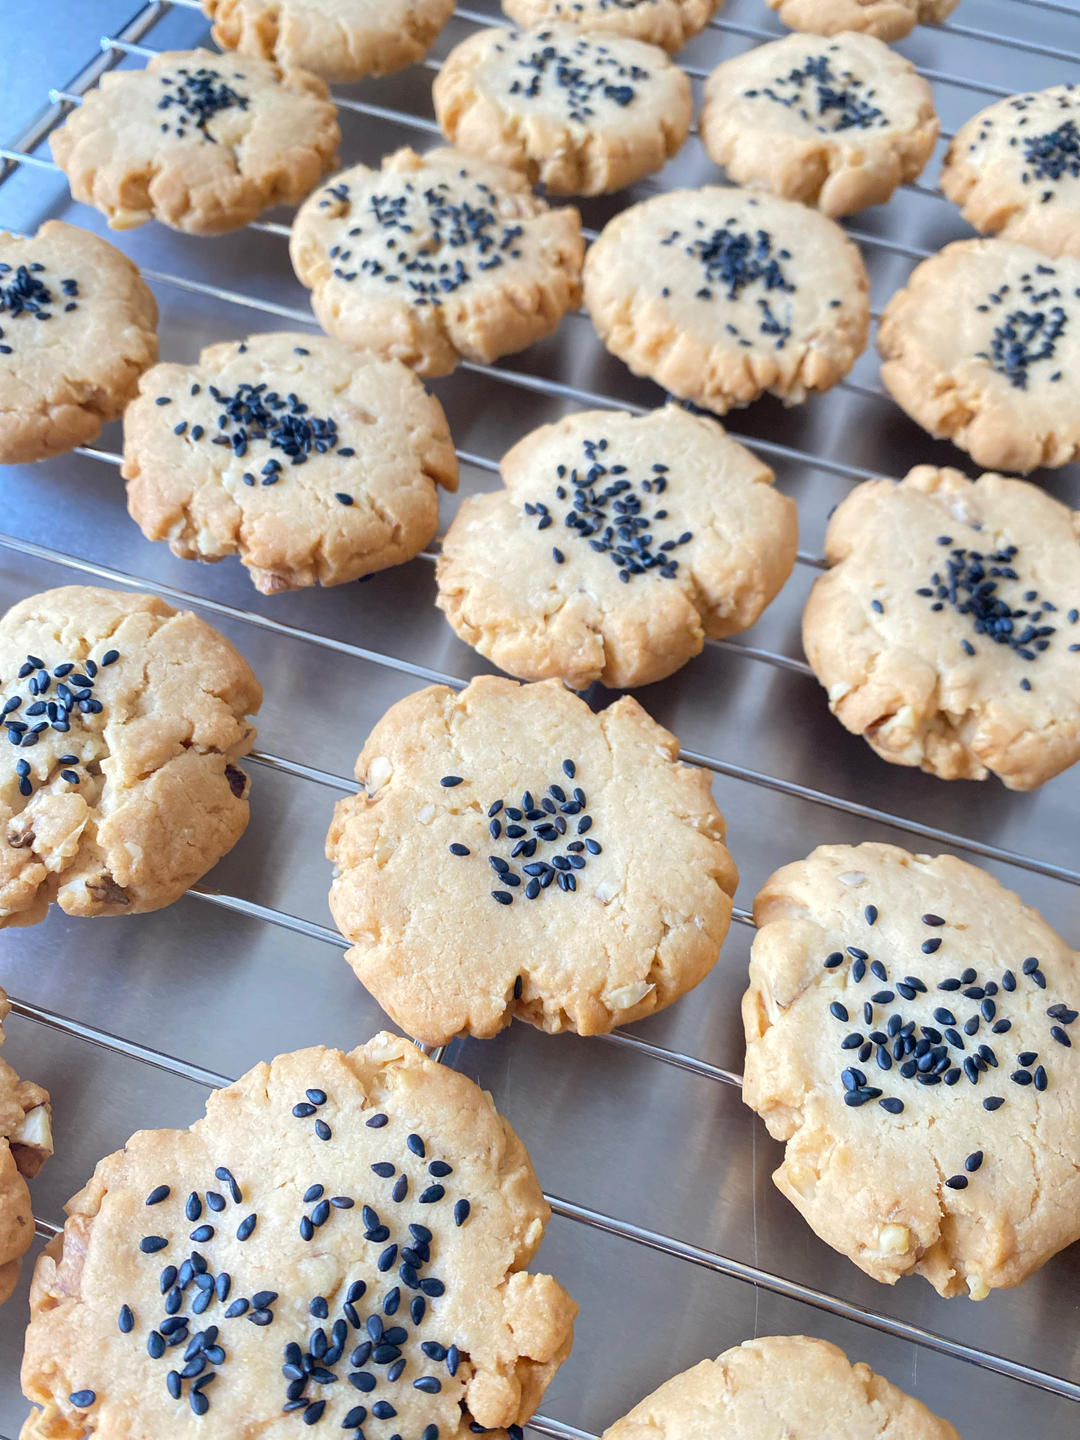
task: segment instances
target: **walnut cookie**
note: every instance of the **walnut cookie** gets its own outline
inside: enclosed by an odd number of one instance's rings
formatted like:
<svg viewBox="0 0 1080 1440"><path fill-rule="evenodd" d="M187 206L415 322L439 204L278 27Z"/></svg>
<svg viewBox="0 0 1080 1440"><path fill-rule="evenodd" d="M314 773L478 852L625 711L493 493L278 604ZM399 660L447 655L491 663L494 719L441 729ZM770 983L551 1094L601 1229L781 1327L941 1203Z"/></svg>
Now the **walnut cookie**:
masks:
<svg viewBox="0 0 1080 1440"><path fill-rule="evenodd" d="M578 212L571 207L552 209L532 193L526 179L518 173L445 147L422 155L406 148L384 158L378 171L360 164L341 173L302 206L291 229L290 256L297 276L312 292L312 308L324 329L359 352L377 358L400 360L425 377L450 373L461 359L485 362L524 348L555 330L566 311L578 305L584 244Z"/></svg>
<svg viewBox="0 0 1080 1440"><path fill-rule="evenodd" d="M148 539L165 540L180 558L214 561L238 553L258 589L267 594L317 584L336 586L413 558L434 537L438 522L437 486L456 489L459 468L443 410L412 372L396 361L359 364L352 352L327 337L277 332L207 347L195 365L162 364L143 376L139 397L125 412L123 476L127 480L128 508Z"/></svg>
<svg viewBox="0 0 1080 1440"><path fill-rule="evenodd" d="M531 681L558 676L577 690L599 681L612 688L631 688L667 677L703 648L705 638L732 635L751 626L785 583L797 557L797 514L794 502L773 489L773 473L715 422L672 405L642 417L616 411L584 411L532 432L511 449L500 462L505 489L464 500L443 541L437 566L438 602L458 635L503 669Z"/></svg>
<svg viewBox="0 0 1080 1440"><path fill-rule="evenodd" d="M559 22L575 25L592 33L622 35L660 46L673 53L701 31L720 7L724 0L502 0L502 8L511 19L524 27Z"/></svg>
<svg viewBox="0 0 1080 1440"><path fill-rule="evenodd" d="M190 612L177 612L155 596L68 585L22 600L0 618L0 722L10 743L0 746L0 927L40 922L53 902L73 916L138 914L171 904L232 847L246 828L248 779L237 763L251 750L256 732L245 717L261 705L261 690L248 665L228 641Z"/></svg>
<svg viewBox="0 0 1080 1440"><path fill-rule="evenodd" d="M34 1222L27 1181L35 1176L53 1152L49 1093L34 1082L21 1080L12 1068L0 1059L0 1305L9 1299L18 1280L21 1259L34 1239ZM0 987L0 1046L3 1042L3 1022L10 1008L6 993Z"/></svg>
<svg viewBox="0 0 1080 1440"><path fill-rule="evenodd" d="M787 1149L773 1181L820 1238L873 1278L889 1285L908 1273L922 1274L943 1297L985 1298L994 1288L1015 1286L1080 1236L1080 1048L1073 1048L1080 994L1080 957L1027 905L983 871L952 857L913 855L889 844L827 845L772 875L754 901L755 937L742 1010L747 1043L743 1098Z"/></svg>
<svg viewBox="0 0 1080 1440"><path fill-rule="evenodd" d="M242 60L201 49L157 53L142 71L109 71L49 139L53 157L68 179L73 197L102 211L112 228L129 229L155 219L179 231L212 236L246 225L268 206L299 203L334 163L341 133L325 82L301 70L284 71L267 61L248 56Z"/></svg>
<svg viewBox="0 0 1080 1440"><path fill-rule="evenodd" d="M334 920L351 945L347 957L358 977L389 1015L420 1040L441 1045L460 1033L491 1037L518 1017L550 1032L602 1033L656 1011L698 983L713 968L728 929L737 877L706 771L678 763L678 742L627 696L597 714L556 680L524 686L484 675L459 692L434 685L393 705L369 736L355 768L363 790L337 804L326 846L335 874L330 899Z"/></svg>
<svg viewBox="0 0 1080 1440"><path fill-rule="evenodd" d="M778 12L781 22L793 29L828 36L850 31L867 33L885 41L895 41L905 37L919 24L939 24L951 14L960 0L765 0L769 7Z"/></svg>
<svg viewBox="0 0 1080 1440"><path fill-rule="evenodd" d="M100 237L63 222L47 221L33 238L0 232L0 464L22 464L57 455L97 439L103 425L115 419L135 392L139 374L157 358L157 305L133 263Z"/></svg>
<svg viewBox="0 0 1080 1440"><path fill-rule="evenodd" d="M522 1143L476 1084L422 1056L411 1043L384 1032L348 1054L319 1047L282 1055L209 1096L204 1116L186 1130L140 1130L121 1150L101 1160L88 1184L68 1204L65 1231L48 1245L35 1270L22 1376L23 1391L36 1406L23 1429L22 1440L75 1440L87 1432L149 1436L193 1426L210 1440L241 1440L323 1422L318 1433L464 1440L481 1427L504 1439L529 1418L571 1346L575 1305L554 1278L525 1269L539 1247L550 1214Z"/></svg>

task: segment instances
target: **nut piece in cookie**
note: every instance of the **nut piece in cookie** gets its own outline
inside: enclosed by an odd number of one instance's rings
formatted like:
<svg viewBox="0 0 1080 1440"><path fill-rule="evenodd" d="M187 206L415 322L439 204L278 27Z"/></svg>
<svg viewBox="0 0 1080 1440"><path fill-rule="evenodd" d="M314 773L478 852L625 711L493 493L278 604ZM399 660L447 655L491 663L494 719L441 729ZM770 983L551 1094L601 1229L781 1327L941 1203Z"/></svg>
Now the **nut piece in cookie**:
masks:
<svg viewBox="0 0 1080 1440"><path fill-rule="evenodd" d="M356 356L332 339L280 332L207 347L196 365L161 364L143 376L139 397L124 414L124 467L130 512L148 539L164 540L180 558L214 561L237 553L262 593L351 581L411 558L434 537L438 520L437 486L457 487L457 460L443 410L412 372L397 361L358 363Z"/></svg>
<svg viewBox="0 0 1080 1440"><path fill-rule="evenodd" d="M933 1415L923 1404L898 1389L863 1362L851 1363L840 1349L825 1341L801 1336L766 1336L747 1341L669 1380L603 1433L602 1440L751 1440L838 1440L878 1440L899 1435L908 1440L961 1440L953 1426Z"/></svg>
<svg viewBox="0 0 1080 1440"><path fill-rule="evenodd" d="M297 276L312 292L312 308L324 329L354 349L374 358L398 359L426 377L450 373L461 358L485 363L522 349L556 329L566 311L578 305L584 244L578 212L571 207L552 209L532 193L526 179L515 171L442 147L422 155L406 148L384 158L378 171L358 164L309 197L293 224L289 253Z"/></svg>
<svg viewBox="0 0 1080 1440"><path fill-rule="evenodd" d="M584 301L602 342L636 374L648 376L674 394L722 414L770 392L791 405L832 387L846 374L865 345L869 323L868 280L860 253L836 223L801 205L765 194L717 186L664 193L623 211L610 221L590 248L584 267Z"/></svg>
<svg viewBox="0 0 1080 1440"><path fill-rule="evenodd" d="M958 0L766 0L767 5L777 12L782 23L796 30L827 36L850 31L866 33L885 41L899 40L909 34L917 24L941 24L956 7Z"/></svg>
<svg viewBox="0 0 1080 1440"><path fill-rule="evenodd" d="M950 145L940 177L941 188L976 230L1033 247L1052 256L1069 255L1080 260L1080 91L1075 84L1062 84L1045 90L1006 98L980 111L960 128Z"/></svg>
<svg viewBox="0 0 1080 1440"><path fill-rule="evenodd" d="M597 714L556 680L526 686L484 675L459 692L432 686L394 705L374 728L356 764L361 793L337 803L326 846L336 874L329 898L334 919L352 947L346 956L359 978L387 1012L419 1039L438 1045L461 1033L491 1037L518 1017L550 1032L604 1033L662 1008L702 980L716 962L730 919L737 877L706 771L679 763L677 741L628 696Z"/></svg>
<svg viewBox="0 0 1080 1440"><path fill-rule="evenodd" d="M692 117L690 80L660 48L618 36L590 36L572 25L558 24L524 31L493 27L475 32L450 52L435 80L432 93L436 116L446 138L460 149L521 170L532 185L542 184L548 193L594 195L617 190L661 168L686 140Z"/></svg>
<svg viewBox="0 0 1080 1440"><path fill-rule="evenodd" d="M212 38L224 48L274 61L285 70L303 68L331 82L350 82L372 75L385 75L420 60L454 11L454 0L203 0L204 11L214 21Z"/></svg>
<svg viewBox="0 0 1080 1440"><path fill-rule="evenodd" d="M917 178L931 155L939 128L931 87L907 60L870 35L847 33L831 38L794 35L755 48L721 63L708 79L699 127L707 153L735 182L810 204L834 219L888 200L898 185Z"/></svg>
<svg viewBox="0 0 1080 1440"><path fill-rule="evenodd" d="M906 285L887 304L878 329L882 381L900 407L935 438L949 438L982 466L1026 473L1038 467L1067 465L1080 455L1080 260L1066 257L1051 261L1038 251L1002 240L970 240L953 243L916 267Z"/></svg>
<svg viewBox="0 0 1080 1440"><path fill-rule="evenodd" d="M29 1248L34 1236L34 1224L27 1181L33 1178L53 1152L49 1093L33 1082L21 1080L12 1068L0 1060L0 1305L10 1297L18 1280L21 1258ZM3 1042L3 1022L10 1008L5 991L0 987L0 1046Z"/></svg>
<svg viewBox="0 0 1080 1440"><path fill-rule="evenodd" d="M722 4L722 0L502 0L502 9L515 23L530 27L558 22L562 22L599 35L622 35L660 46L672 54L702 30Z"/></svg>
<svg viewBox="0 0 1080 1440"><path fill-rule="evenodd" d="M236 1437L318 1425L318 1434L365 1433L465 1440L478 1428L504 1430L526 1423L571 1347L575 1304L553 1277L527 1271L550 1214L521 1141L476 1084L424 1057L409 1041L385 1032L349 1053L317 1047L280 1056L209 1097L205 1114L187 1130L144 1130L99 1163L89 1184L68 1203L66 1228L47 1248L35 1271L22 1377L23 1392L38 1406L22 1431L25 1440L76 1440L85 1433L159 1435L204 1416L202 1434Z"/></svg>
<svg viewBox="0 0 1080 1440"><path fill-rule="evenodd" d="M112 245L87 231L62 222L48 220L32 238L0 231L0 464L20 464L54 456L96 439L103 425L117 418L135 391L140 373L157 358L157 304L134 264Z"/></svg>
<svg viewBox="0 0 1080 1440"><path fill-rule="evenodd" d="M611 687L628 688L662 679L700 652L706 637L725 637L750 627L788 579L796 558L797 506L773 488L773 473L749 451L727 437L719 423L672 405L639 418L619 411L586 411L533 431L502 458L504 489L464 500L446 534L437 567L438 602L457 634L502 668L528 681L557 677L579 690L598 680Z"/></svg>
<svg viewBox="0 0 1080 1440"><path fill-rule="evenodd" d="M69 914L83 916L137 914L170 904L232 848L248 824L247 777L237 765L253 746L256 731L245 717L261 704L261 690L246 662L225 638L190 612L177 612L155 596L69 585L35 595L15 605L0 620L0 743L0 925L36 923L54 902Z"/></svg>
<svg viewBox="0 0 1080 1440"><path fill-rule="evenodd" d="M1080 516L1033 484L988 473L974 482L956 470L920 466L899 483L884 479L863 483L837 508L826 534L826 559L832 568L815 582L804 611L803 647L837 717L887 761L922 768L945 779L982 779L994 772L1012 790L1032 790L1080 759Z"/></svg>
<svg viewBox="0 0 1080 1440"><path fill-rule="evenodd" d="M1080 957L1029 907L978 868L949 856L930 858L884 844L827 845L772 875L756 898L750 984L742 1005L747 1044L743 1097L787 1149L773 1180L819 1236L873 1278L888 1284L911 1272L923 1275L941 1295L983 1299L993 1288L1015 1286L1080 1235L1080 1048L1073 1048L1080 997Z"/></svg>
<svg viewBox="0 0 1080 1440"><path fill-rule="evenodd" d="M341 133L325 82L301 70L284 71L266 60L195 50L155 54L144 70L107 72L50 139L53 157L67 176L73 197L100 210L114 229L129 229L155 219L177 230L200 235L219 234L247 224L269 205L300 203L334 162Z"/></svg>

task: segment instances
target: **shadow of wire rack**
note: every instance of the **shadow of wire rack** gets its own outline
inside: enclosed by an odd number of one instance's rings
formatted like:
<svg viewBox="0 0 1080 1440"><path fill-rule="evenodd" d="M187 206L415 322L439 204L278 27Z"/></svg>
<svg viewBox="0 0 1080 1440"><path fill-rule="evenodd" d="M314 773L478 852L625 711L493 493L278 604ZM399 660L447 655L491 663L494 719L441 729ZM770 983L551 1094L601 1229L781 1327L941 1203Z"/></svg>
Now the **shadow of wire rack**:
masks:
<svg viewBox="0 0 1080 1440"><path fill-rule="evenodd" d="M46 464L0 471L0 608L33 591L68 582L142 586L202 612L247 654L265 687L250 829L233 854L174 908L124 923L79 924L54 913L45 924L0 936L0 980L14 1001L5 1058L53 1090L58 1154L34 1184L39 1250L96 1161L139 1127L190 1124L211 1087L275 1052L313 1043L355 1045L386 1022L344 965L326 907L325 825L367 731L388 705L424 682L462 683L485 665L454 638L433 605L431 554L361 585L266 599L254 594L237 562L197 568L144 541L126 515L118 472L119 426L99 444ZM592 1040L544 1037L521 1025L492 1042L455 1042L444 1058L486 1086L527 1143L555 1213L540 1257L582 1304L575 1349L529 1429L565 1440L593 1436L668 1376L755 1334L802 1331L832 1339L974 1435L1076 1437L1080 1411L1080 1245L1019 1288L983 1302L942 1301L919 1279L884 1290L818 1242L768 1182L779 1151L740 1101L741 1030L737 1014L751 933L742 907L717 968L694 996L629 1032ZM792 412L768 401L730 417L730 429L776 467L779 485L799 501L801 561L784 593L747 638L717 645L641 699L680 736L686 759L710 768L741 872L743 908L772 869L827 841L884 840L976 860L1018 890L1068 936L1080 930L1080 777L1065 775L1034 796L1010 795L995 783L951 786L885 765L828 717L820 690L799 657L799 610L818 567L826 515L857 480L927 461L965 465L960 452L928 440L882 394L871 352L842 387ZM312 326L306 296L287 265L287 215L216 240L194 240L152 225L119 238L159 298L163 359L192 360L202 345L258 329ZM581 405L651 407L663 397L604 353L584 316L569 316L555 337L495 367L468 365L436 385L460 447L463 493L491 486L498 455L527 429ZM945 27L919 30L899 46L933 82L945 133L995 97L1080 77L1080 7L1055 0L965 0ZM0 155L0 225L22 231L59 216L104 234L97 212L73 204L48 155L46 138L104 70L205 40L207 28L194 0L151 0ZM433 143L429 71L474 26L499 20L496 0L459 10L424 66L340 92L343 162L372 161L399 145ZM933 187L944 141L922 180L847 225L868 260L876 312L919 258L969 230ZM781 32L762 0L733 0L681 56L697 91L713 63ZM27 1410L16 1381L31 1264L0 1318L0 1435L15 1436ZM628 201L663 187L718 181L695 136L659 179L581 207L592 232ZM1035 477L1061 499L1080 504L1076 467Z"/></svg>

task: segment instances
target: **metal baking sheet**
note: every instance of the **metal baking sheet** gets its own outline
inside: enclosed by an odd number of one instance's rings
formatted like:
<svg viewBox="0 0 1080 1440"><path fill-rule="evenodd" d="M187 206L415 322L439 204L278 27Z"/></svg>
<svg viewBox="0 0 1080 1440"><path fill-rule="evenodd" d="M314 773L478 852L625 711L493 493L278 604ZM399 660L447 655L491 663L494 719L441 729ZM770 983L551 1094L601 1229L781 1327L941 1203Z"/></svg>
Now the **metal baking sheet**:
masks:
<svg viewBox="0 0 1080 1440"><path fill-rule="evenodd" d="M832 719L800 656L799 619L830 509L858 479L936 460L971 468L952 446L931 442L882 395L871 349L842 387L793 411L767 400L730 417L730 430L756 446L800 505L802 560L781 597L747 636L718 645L640 698L711 769L741 875L738 918L715 970L692 998L614 1038L545 1037L520 1024L492 1042L456 1042L445 1058L487 1087L525 1140L556 1212L539 1258L581 1303L575 1350L550 1389L533 1431L565 1440L596 1434L667 1377L754 1334L804 1332L832 1339L952 1420L962 1433L1063 1440L1080 1432L1080 1245L1021 1286L980 1303L941 1300L917 1278L886 1290L821 1244L769 1183L780 1151L739 1098L743 1049L738 1012L751 936L745 912L767 874L822 842L879 839L979 860L1075 941L1080 931L1080 772L1061 777L1034 795L1011 795L996 783L949 785L883 764ZM386 1022L344 964L327 909L323 837L367 730L391 703L429 679L464 680L486 668L435 611L431 560L422 558L361 585L260 598L237 562L197 567L144 540L125 512L114 425L90 451L0 472L0 608L35 590L75 581L142 586L199 609L245 652L265 687L249 830L235 850L181 903L147 917L81 924L54 913L42 926L0 933L0 980L15 1002L4 1058L53 1091L57 1154L32 1186L41 1244L96 1161L140 1127L185 1124L201 1112L207 1088L276 1052L312 1043L352 1046ZM194 240L153 225L112 239L143 267L161 306L162 359L192 360L202 345L262 329L310 325L307 297L287 266L284 213L223 239ZM491 486L493 461L528 428L590 403L654 406L663 396L604 353L584 316L569 316L551 339L493 368L466 366L437 384L463 457L462 494ZM964 0L944 29L922 28L898 46L931 77L946 132L999 94L1080 78L1080 6L1052 0ZM0 167L0 226L27 231L55 216L107 234L101 216L71 202L39 139L104 64L141 65L144 51L200 43L208 28L192 4L154 0L75 78L47 71L48 46L35 53L42 88L66 85L57 106L11 143L42 161ZM496 0L460 8L427 62L397 76L341 89L345 164L434 139L429 71L473 26L498 19ZM933 188L943 145L921 181L847 225L864 250L878 310L920 257L969 230ZM782 31L761 0L733 0L681 55L697 89L712 64ZM17 1380L31 1263L18 1293L0 1312L0 1436L15 1437L27 1411ZM658 179L581 207L594 228L628 201L665 187L717 180L695 136ZM113 23L116 0L67 0L48 23ZM1035 477L1053 494L1080 505L1076 467ZM443 497L444 522L459 501Z"/></svg>

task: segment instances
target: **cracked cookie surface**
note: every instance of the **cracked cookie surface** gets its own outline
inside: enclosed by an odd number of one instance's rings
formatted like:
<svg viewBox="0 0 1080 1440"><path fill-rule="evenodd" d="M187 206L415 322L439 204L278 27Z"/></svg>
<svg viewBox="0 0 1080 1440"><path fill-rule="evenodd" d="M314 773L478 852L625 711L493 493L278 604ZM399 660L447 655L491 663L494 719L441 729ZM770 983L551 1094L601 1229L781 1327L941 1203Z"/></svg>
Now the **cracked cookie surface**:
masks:
<svg viewBox="0 0 1080 1440"><path fill-rule="evenodd" d="M852 1364L841 1350L827 1342L802 1336L763 1336L748 1341L671 1379L603 1433L602 1440L832 1440L841 1433L848 1440L890 1440L902 1434L908 1440L959 1440L958 1431L861 1362Z"/></svg>
<svg viewBox="0 0 1080 1440"><path fill-rule="evenodd" d="M248 224L268 205L300 203L334 162L340 133L326 83L303 70L283 71L271 62L250 56L242 58L201 50L157 53L142 71L109 71L49 139L54 159L68 178L73 197L100 210L114 229L130 229L155 218L176 230L203 235L218 234Z"/></svg>
<svg viewBox="0 0 1080 1440"><path fill-rule="evenodd" d="M290 240L290 257L299 280L312 291L312 309L325 330L357 351L377 358L398 359L426 377L450 373L461 358L485 363L525 347L553 331L580 297L580 274L584 248L579 213L573 208L552 209L530 191L527 180L516 172L443 146L420 155L406 148L384 158L378 170L357 164L311 196L298 213Z"/></svg>
<svg viewBox="0 0 1080 1440"><path fill-rule="evenodd" d="M956 7L958 0L765 0L771 9L778 12L781 22L795 30L829 36L850 31L867 33L885 41L895 41L906 36L919 24L941 24Z"/></svg>
<svg viewBox="0 0 1080 1440"><path fill-rule="evenodd" d="M500 1437L528 1419L570 1348L575 1305L554 1278L527 1270L550 1216L524 1147L486 1095L468 1079L425 1058L410 1042L384 1032L350 1053L316 1047L280 1056L209 1096L205 1114L187 1130L144 1130L99 1163L91 1180L67 1205L68 1221L36 1266L22 1375L23 1392L37 1405L22 1432L23 1440L74 1440L88 1431L114 1437L161 1435L196 1423L199 1435L242 1440L301 1426L383 1440L398 1432L417 1440L464 1440L480 1425Z"/></svg>
<svg viewBox="0 0 1080 1440"><path fill-rule="evenodd" d="M32 238L0 232L0 464L21 464L53 456L95 440L104 424L118 417L135 391L140 373L157 358L157 304L134 264L112 245L87 231L62 222L48 220Z"/></svg>
<svg viewBox="0 0 1080 1440"><path fill-rule="evenodd" d="M213 39L224 48L274 61L285 69L302 68L335 83L388 74L420 60L453 13L455 0L203 0L203 9L213 21Z"/></svg>
<svg viewBox="0 0 1080 1440"><path fill-rule="evenodd" d="M618 411L584 411L532 432L509 451L500 463L505 489L465 499L445 536L437 566L438 602L458 635L512 675L531 680L559 677L578 690L598 681L612 688L628 688L662 679L701 651L706 636L724 637L748 628L783 586L794 564L798 538L795 502L773 490L773 473L714 422L671 405L640 418Z"/></svg>
<svg viewBox="0 0 1080 1440"><path fill-rule="evenodd" d="M974 482L956 470L920 466L899 483L883 479L859 485L837 510L826 533L826 560L832 568L815 582L803 616L803 647L837 717L887 761L920 767L945 779L982 779L993 772L1011 789L1032 790L1080 759L1080 516L1030 483L988 473Z"/></svg>
<svg viewBox="0 0 1080 1440"><path fill-rule="evenodd" d="M586 35L572 25L559 24L527 30L485 29L471 35L451 51L432 85L436 117L448 140L462 150L514 168L552 195L594 195L618 190L659 169L685 142L693 115L689 78L658 48L625 37Z"/></svg>
<svg viewBox="0 0 1080 1440"><path fill-rule="evenodd" d="M347 957L360 980L392 1017L418 1039L440 1045L460 1032L491 1037L517 1017L551 1032L603 1033L660 1009L699 982L714 965L728 928L737 876L706 772L677 762L677 741L628 696L597 714L556 680L528 686L485 675L458 692L436 685L399 701L375 727L355 765L362 792L337 804L326 847L336 873L329 900L335 921L352 946Z"/></svg>
<svg viewBox="0 0 1080 1440"><path fill-rule="evenodd" d="M350 351L329 338L279 332L207 347L195 365L162 364L144 374L139 396L124 414L124 466L129 510L148 539L165 540L180 558L214 560L237 553L262 593L351 581L414 557L434 537L438 522L437 487L457 488L457 461L443 410L412 372L396 361L360 364Z"/></svg>
<svg viewBox="0 0 1080 1440"><path fill-rule="evenodd" d="M18 1280L21 1259L34 1239L34 1221L27 1181L35 1176L52 1153L50 1098L48 1092L33 1082L21 1079L10 1066L0 1059L0 1305L10 1297ZM6 994L0 987L0 1046L3 1042L3 1022L11 1009Z"/></svg>
<svg viewBox="0 0 1080 1440"><path fill-rule="evenodd" d="M521 25L530 26L559 22L570 24L593 33L625 35L675 52L702 30L722 4L722 0L502 0L502 8L508 16Z"/></svg>
<svg viewBox="0 0 1080 1440"><path fill-rule="evenodd" d="M245 717L259 708L262 693L247 663L226 639L190 612L177 612L155 596L68 585L16 603L0 621L0 726L8 743L0 744L0 925L36 923L54 902L70 915L92 916L142 913L172 903L236 843L246 826L248 779L237 763L250 751L257 733Z"/></svg>
<svg viewBox="0 0 1080 1440"><path fill-rule="evenodd" d="M923 1275L941 1295L983 1298L994 1288L1016 1285L1080 1235L1080 1039L1080 959L1035 911L978 868L948 856L918 856L889 845L825 846L773 874L756 898L750 984L742 1005L747 1044L743 1097L787 1149L773 1180L821 1238L875 1279L891 1284L908 1272Z"/></svg>

